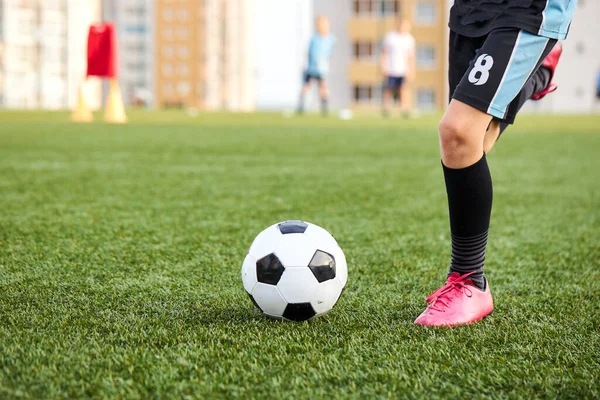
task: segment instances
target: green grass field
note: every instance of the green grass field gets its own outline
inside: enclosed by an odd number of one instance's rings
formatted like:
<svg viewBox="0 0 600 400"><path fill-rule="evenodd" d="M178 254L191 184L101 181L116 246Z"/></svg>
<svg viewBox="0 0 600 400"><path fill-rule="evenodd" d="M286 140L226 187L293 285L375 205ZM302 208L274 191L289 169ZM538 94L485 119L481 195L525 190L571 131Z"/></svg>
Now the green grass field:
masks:
<svg viewBox="0 0 600 400"><path fill-rule="evenodd" d="M320 399L325 398L600 398L600 117L521 117L489 157L495 186L493 215L486 269L496 304L495 314L475 325L450 330L418 328L411 323L425 305L425 297L445 280L450 250L446 198L438 152L435 115L412 121L363 116L351 121L313 117L285 119L278 115L202 114L195 118L174 112L136 112L127 126L69 124L67 113L0 113L0 398L244 398ZM253 237L268 225L284 219L304 219L325 227L337 238L349 261L349 282L340 302L329 315L304 324L270 320L258 313L242 289L240 265Z"/></svg>

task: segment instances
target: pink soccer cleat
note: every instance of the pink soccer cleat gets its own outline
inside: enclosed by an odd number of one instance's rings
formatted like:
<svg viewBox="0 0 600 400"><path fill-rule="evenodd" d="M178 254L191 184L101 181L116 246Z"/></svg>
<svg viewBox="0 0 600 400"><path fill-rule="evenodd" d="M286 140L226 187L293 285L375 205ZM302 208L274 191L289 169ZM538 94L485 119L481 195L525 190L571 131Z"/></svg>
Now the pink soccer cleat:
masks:
<svg viewBox="0 0 600 400"><path fill-rule="evenodd" d="M552 82L558 62L562 54L562 44L558 41L554 47L544 60L540 68L544 67L549 69L551 73L549 85L541 91L533 94L531 98L533 100L540 100L548 94L553 92L557 90L557 85Z"/></svg>
<svg viewBox="0 0 600 400"><path fill-rule="evenodd" d="M448 327L473 323L481 319L490 314L493 310L493 302L491 292L489 286L486 281L486 290L483 291L476 287L471 280L467 279L473 272L463 275L454 272L448 278L445 284L440 288L431 294L427 299L428 305L424 312L414 321L415 324L426 326L444 326Z"/></svg>

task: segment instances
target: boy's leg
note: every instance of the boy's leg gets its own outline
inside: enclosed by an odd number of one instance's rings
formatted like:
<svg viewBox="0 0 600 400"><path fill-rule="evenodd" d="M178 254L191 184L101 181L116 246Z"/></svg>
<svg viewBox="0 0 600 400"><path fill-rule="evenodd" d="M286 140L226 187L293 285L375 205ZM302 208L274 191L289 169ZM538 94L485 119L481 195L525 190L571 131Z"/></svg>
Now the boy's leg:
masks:
<svg viewBox="0 0 600 400"><path fill-rule="evenodd" d="M440 151L443 165L448 168L457 169L465 168L474 164L480 160L484 154L483 147L483 140L488 126L492 120L492 116L458 100L452 100L449 105L440 123L439 128Z"/></svg>
<svg viewBox="0 0 600 400"><path fill-rule="evenodd" d="M327 115L329 110L328 109L328 101L329 93L327 84L325 80L326 79L321 78L319 81L319 90L321 102L321 110L323 115Z"/></svg>
<svg viewBox="0 0 600 400"><path fill-rule="evenodd" d="M493 119L490 123L485 135L484 140L484 151L487 155L490 152L502 133L502 124L500 120Z"/></svg>
<svg viewBox="0 0 600 400"><path fill-rule="evenodd" d="M407 81L403 80L398 89L398 93L400 100L401 106L401 110L405 115L409 115L412 111L412 97L406 82Z"/></svg>
<svg viewBox="0 0 600 400"><path fill-rule="evenodd" d="M390 112L389 110L389 106L393 99L393 94L391 90L386 87L385 87L383 91L382 98L382 112L384 116L388 117Z"/></svg>
<svg viewBox="0 0 600 400"><path fill-rule="evenodd" d="M471 323L489 314L493 308L492 298L483 271L492 203L492 182L484 151L484 137L493 117L512 123L515 115L508 115L508 108L540 63L548 46L548 39L529 34L515 29L500 29L491 32L485 39L453 93L453 98L440 124L439 131L443 168L448 198L452 244L452 254L448 282L428 298L429 306L414 323L423 325L442 326ZM457 35L451 35L451 60L453 60L452 37ZM450 79L452 91L452 70ZM459 40L472 40L464 37Z"/></svg>
<svg viewBox="0 0 600 400"><path fill-rule="evenodd" d="M305 73L303 81L303 85L301 90L297 111L300 114L304 113L305 101L305 97L308 92L310 89L310 82L311 78L309 74Z"/></svg>
<svg viewBox="0 0 600 400"><path fill-rule="evenodd" d="M389 109L390 105L393 101L393 95L394 85L392 77L386 77L385 79L383 92L382 97L382 113L385 117L389 116Z"/></svg>
<svg viewBox="0 0 600 400"><path fill-rule="evenodd" d="M514 122L520 93L554 45L550 40L515 29L502 29L490 33L454 92L454 98L440 125L440 140L449 201L451 228L453 239L453 254L450 271L462 274L473 273L470 278L480 290L485 288L483 269L491 209L492 195L492 182L484 155L485 135L493 116L508 123Z"/></svg>

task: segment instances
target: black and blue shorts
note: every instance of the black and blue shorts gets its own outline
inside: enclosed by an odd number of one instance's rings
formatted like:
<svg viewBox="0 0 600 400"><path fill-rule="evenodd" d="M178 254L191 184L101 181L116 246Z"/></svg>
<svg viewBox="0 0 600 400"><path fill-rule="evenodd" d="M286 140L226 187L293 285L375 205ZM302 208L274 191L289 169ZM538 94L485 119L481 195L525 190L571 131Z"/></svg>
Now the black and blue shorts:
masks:
<svg viewBox="0 0 600 400"><path fill-rule="evenodd" d="M543 37L515 28L494 29L487 35L480 37L467 37L452 31L450 33L449 60L449 78L450 98L458 100L509 124L514 122L519 105L516 99L527 82L537 70L556 43L556 40Z"/></svg>
<svg viewBox="0 0 600 400"><path fill-rule="evenodd" d="M320 83L324 80L324 77L323 76L319 74L311 73L307 71L307 72L304 73L303 82L306 84L312 81L312 80L316 80L319 84Z"/></svg>
<svg viewBox="0 0 600 400"><path fill-rule="evenodd" d="M392 90L396 91L402 87L405 81L405 77L401 76L387 76L385 80L385 89Z"/></svg>

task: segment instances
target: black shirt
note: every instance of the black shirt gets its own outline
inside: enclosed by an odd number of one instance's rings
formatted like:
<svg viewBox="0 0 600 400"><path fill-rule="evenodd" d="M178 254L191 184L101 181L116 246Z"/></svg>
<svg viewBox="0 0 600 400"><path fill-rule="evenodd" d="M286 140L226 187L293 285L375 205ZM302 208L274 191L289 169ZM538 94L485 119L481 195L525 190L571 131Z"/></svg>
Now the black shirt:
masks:
<svg viewBox="0 0 600 400"><path fill-rule="evenodd" d="M456 0L451 9L449 27L455 32L467 37L477 37L484 36L494 29L503 28L517 28L538 35L556 39L565 39L578 0Z"/></svg>

